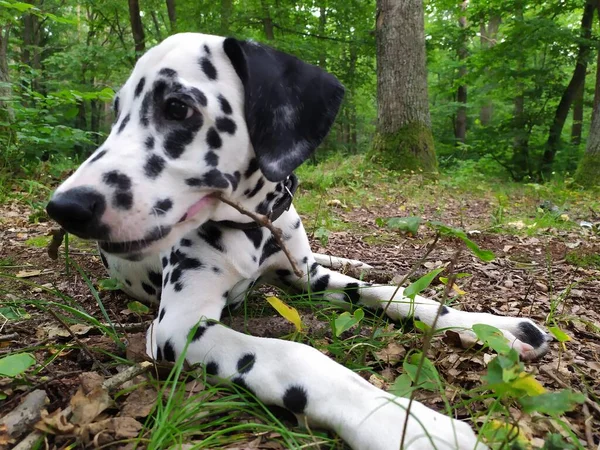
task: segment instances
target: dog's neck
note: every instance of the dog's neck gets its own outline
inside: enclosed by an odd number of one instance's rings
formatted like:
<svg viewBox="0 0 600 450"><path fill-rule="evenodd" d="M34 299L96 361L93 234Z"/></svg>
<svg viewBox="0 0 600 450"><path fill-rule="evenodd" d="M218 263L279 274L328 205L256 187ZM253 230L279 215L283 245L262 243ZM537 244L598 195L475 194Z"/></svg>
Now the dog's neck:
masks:
<svg viewBox="0 0 600 450"><path fill-rule="evenodd" d="M285 210L289 209L297 184L297 180L293 174L284 180L277 182L270 182L258 168L256 160L252 160L248 168L242 176L239 185L231 197L248 211L269 217L274 222ZM234 228L245 229L255 227L255 222L248 216L229 206L225 211L221 211L215 222Z"/></svg>

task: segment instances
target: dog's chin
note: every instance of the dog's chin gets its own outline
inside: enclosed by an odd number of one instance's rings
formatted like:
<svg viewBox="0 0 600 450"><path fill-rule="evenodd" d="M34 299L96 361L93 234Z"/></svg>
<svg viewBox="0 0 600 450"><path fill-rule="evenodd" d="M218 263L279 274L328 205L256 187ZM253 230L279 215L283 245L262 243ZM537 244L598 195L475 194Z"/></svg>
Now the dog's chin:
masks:
<svg viewBox="0 0 600 450"><path fill-rule="evenodd" d="M167 251L175 245L190 232L198 228L211 219L210 215L210 211L201 211L195 213L193 216L174 225L169 227L163 227L148 234L143 239L117 242L111 241L99 241L98 244L102 251L116 257L132 261L139 261L151 255L155 255L164 251Z"/></svg>

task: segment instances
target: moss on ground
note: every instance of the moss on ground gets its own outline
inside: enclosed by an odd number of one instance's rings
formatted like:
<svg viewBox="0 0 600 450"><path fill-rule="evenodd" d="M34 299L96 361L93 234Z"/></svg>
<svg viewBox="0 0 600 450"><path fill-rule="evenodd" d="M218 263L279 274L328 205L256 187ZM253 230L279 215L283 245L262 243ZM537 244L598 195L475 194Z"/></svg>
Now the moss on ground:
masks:
<svg viewBox="0 0 600 450"><path fill-rule="evenodd" d="M585 188L598 187L600 186L600 153L592 153L586 152L581 159L575 174L575 182L579 185Z"/></svg>
<svg viewBox="0 0 600 450"><path fill-rule="evenodd" d="M588 249L579 249L568 252L565 257L566 262L573 265L584 268L600 269L600 255L598 252Z"/></svg>

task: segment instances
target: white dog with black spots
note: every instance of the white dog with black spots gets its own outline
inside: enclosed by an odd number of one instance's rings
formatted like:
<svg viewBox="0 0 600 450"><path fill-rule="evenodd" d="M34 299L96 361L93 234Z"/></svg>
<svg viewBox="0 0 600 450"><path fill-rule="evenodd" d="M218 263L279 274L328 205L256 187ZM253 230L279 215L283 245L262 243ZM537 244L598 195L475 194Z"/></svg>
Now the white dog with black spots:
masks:
<svg viewBox="0 0 600 450"><path fill-rule="evenodd" d="M241 302L250 286L265 282L316 293L335 303L376 309L384 307L392 320L412 316L431 326L440 307L438 302L418 296L412 303L396 286L372 285L330 270L316 263L302 223L291 202L296 183L293 171L313 153L330 129L343 99L344 88L333 76L294 57L257 43L201 34L184 33L172 36L142 56L114 101L116 120L107 141L56 190L46 210L67 232L98 242L105 266L128 294L143 301L160 301L158 315L147 334L147 352L153 359L173 361L182 354L190 330L196 329L185 356L187 362L203 364L208 375L243 385L264 403L288 408L301 422L335 431L355 450L390 450L399 448L406 419L405 449L484 449L470 426L414 402L407 419L407 400L378 389L348 369L307 345L282 340L255 337L231 330L218 322L225 306ZM443 306L435 328L455 328L466 335L475 323L489 324L500 329L525 360L539 358L548 351L548 335L529 319L466 312ZM217 193L271 218L283 231L286 244L305 275L299 278L269 231L215 197Z"/></svg>

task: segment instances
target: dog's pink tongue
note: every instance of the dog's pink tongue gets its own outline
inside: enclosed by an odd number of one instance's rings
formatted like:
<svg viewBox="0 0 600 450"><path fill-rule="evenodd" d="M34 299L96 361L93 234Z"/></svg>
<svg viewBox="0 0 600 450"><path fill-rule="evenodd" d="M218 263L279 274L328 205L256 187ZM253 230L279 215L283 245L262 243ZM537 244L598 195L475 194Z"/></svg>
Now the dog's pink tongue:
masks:
<svg viewBox="0 0 600 450"><path fill-rule="evenodd" d="M192 205L187 211L184 217L184 220L190 219L202 209L211 201L212 197L209 195L207 195Z"/></svg>

